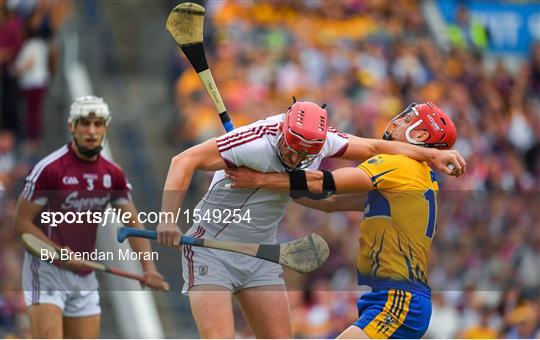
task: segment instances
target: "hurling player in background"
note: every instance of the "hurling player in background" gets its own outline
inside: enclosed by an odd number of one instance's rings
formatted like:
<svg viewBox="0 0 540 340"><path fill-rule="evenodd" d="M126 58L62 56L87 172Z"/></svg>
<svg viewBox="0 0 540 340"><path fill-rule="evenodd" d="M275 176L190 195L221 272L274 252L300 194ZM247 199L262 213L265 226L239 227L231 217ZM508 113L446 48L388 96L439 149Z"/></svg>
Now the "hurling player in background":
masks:
<svg viewBox="0 0 540 340"><path fill-rule="evenodd" d="M428 254L436 228L438 184L434 173L427 163L402 155L380 154L369 159L355 168L341 168L333 171L295 170L288 173L263 173L244 168L226 170L228 178L232 181L231 188L239 189L256 188L288 192L303 205L328 212L353 210L364 211L364 218L360 226L360 246L357 259L358 285L369 285L373 291L362 295L358 302L359 319L339 336L343 338L420 338L427 331L431 314L431 292L427 278ZM393 119L384 133L383 139L401 141L430 148L449 149L454 145L457 135L455 126L451 120L440 108L429 102L418 105L413 103L404 111ZM363 196L340 195L352 193L367 193L367 200L362 210Z"/></svg>
<svg viewBox="0 0 540 340"><path fill-rule="evenodd" d="M133 218L128 224L137 228L145 228L140 222L136 221L137 211L130 195L131 187L121 169L114 163L106 159L100 154L111 117L108 106L101 97L85 96L75 100L71 106L68 122L68 126L72 136L72 141L44 158L35 165L26 179L24 188L18 200L14 223L15 230L19 233L31 233L47 243L76 252L93 252L95 247L98 224L83 219L83 223L59 223L56 227L41 221L41 212L103 212L109 203L123 213L129 212ZM26 251L23 267L22 285L31 325L31 333L34 338L99 338L101 310L99 302L98 283L94 272L84 267L76 260L61 262L62 267L43 261ZM147 285L153 288L163 288L168 285L157 271L153 261L140 260ZM149 240L133 237L129 242L134 252L151 252Z"/></svg>
<svg viewBox="0 0 540 340"><path fill-rule="evenodd" d="M450 163L455 165L455 175L461 174L463 161L458 152L451 150L442 151L415 146L405 143L361 138L340 133L328 126L327 110L312 102L295 102L286 113L272 116L195 146L179 154L172 159L164 188L162 212L177 214L196 170L216 171L207 193L196 207L202 216L227 216L227 212L240 211L240 217L249 214L250 219L239 219L233 222L217 219L202 220L192 226L186 233L191 236L222 240L258 243L276 243L278 226L290 201L288 194L257 189L229 190L230 181L225 178L224 169L246 166L262 172L285 172L300 168L317 169L324 158L335 157L357 160L364 160L381 153L403 154L420 161L434 160L440 168L451 174L446 165ZM201 337L234 338L234 322L231 295L235 295L256 337L261 338L292 338L290 313L287 295L280 265L257 258L205 248L184 246L182 264L184 283L183 292L188 293L194 317ZM181 234L179 227L175 223L166 224L162 223L157 228L159 243L177 247Z"/></svg>

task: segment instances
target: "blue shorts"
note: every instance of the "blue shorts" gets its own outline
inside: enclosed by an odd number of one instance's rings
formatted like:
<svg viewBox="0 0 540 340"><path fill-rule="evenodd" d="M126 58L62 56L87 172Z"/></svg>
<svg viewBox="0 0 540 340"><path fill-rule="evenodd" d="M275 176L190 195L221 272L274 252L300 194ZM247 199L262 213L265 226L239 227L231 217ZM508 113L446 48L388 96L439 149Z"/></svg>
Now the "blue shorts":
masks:
<svg viewBox="0 0 540 340"><path fill-rule="evenodd" d="M423 336L428 327L431 315L431 299L425 295L403 290L391 289L367 293L361 296L357 302L359 318L353 325L361 328L370 338L419 338Z"/></svg>

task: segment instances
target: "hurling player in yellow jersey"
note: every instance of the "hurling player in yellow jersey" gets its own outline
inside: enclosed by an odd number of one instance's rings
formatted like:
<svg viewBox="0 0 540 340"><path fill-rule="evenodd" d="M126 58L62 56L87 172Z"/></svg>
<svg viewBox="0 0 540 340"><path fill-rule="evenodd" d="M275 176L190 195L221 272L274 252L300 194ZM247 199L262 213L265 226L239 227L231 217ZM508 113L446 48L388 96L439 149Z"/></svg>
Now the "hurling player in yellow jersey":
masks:
<svg viewBox="0 0 540 340"><path fill-rule="evenodd" d="M427 279L428 254L436 228L438 184L434 173L426 162L420 162L404 156L381 154L366 161L355 168L342 168L332 171L313 171L295 170L288 173L260 173L244 168L227 170L228 177L231 181L231 188L257 187L270 190L287 191L301 204L328 212L351 210L361 210L358 198L343 194L367 192L367 200L363 209L364 218L360 226L360 246L357 260L358 284L372 287L372 292L362 295L358 302L359 319L341 334L339 338L420 338L428 328L431 312L431 292ZM422 146L449 149L455 142L457 133L453 122L440 108L429 102L421 104L412 104L390 122L384 134L384 139L400 141ZM461 159L463 170L466 163Z"/></svg>

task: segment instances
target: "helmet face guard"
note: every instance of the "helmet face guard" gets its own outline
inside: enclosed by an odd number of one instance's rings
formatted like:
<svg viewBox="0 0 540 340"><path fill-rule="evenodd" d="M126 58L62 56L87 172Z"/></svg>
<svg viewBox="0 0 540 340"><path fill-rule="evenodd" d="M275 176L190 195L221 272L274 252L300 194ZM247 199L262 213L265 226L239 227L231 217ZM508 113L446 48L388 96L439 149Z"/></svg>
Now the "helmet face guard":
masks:
<svg viewBox="0 0 540 340"><path fill-rule="evenodd" d="M304 151L298 151L291 147L287 142L286 138L284 138L284 134L280 133L277 143L277 150L278 156L284 166L287 170L302 169L306 168L313 163L313 162L319 155L319 153L315 154L310 154ZM280 146L284 147L288 152L291 152L299 156L300 161L297 166L291 167L285 163L285 158L281 151L281 147Z"/></svg>
<svg viewBox="0 0 540 340"><path fill-rule="evenodd" d="M409 104L406 109L394 117L389 123L385 129L382 139L391 141L392 139L393 141L392 134L395 129L394 123L395 121L403 119L404 117L408 117L412 110L417 104L413 102L413 103ZM417 144L416 140L413 144ZM409 123L408 122L407 119L405 122Z"/></svg>
<svg viewBox="0 0 540 340"><path fill-rule="evenodd" d="M86 96L75 99L71 106L68 121L75 128L78 121L82 118L88 118L92 116L104 120L106 126L108 126L111 120L111 115L108 106L102 98L93 96ZM87 157L91 158L99 154L105 145L106 135L102 136L102 141L98 147L90 149L83 146L78 143L73 133L72 132L74 144L77 148L78 152Z"/></svg>
<svg viewBox="0 0 540 340"><path fill-rule="evenodd" d="M455 126L450 118L438 107L430 102L421 104L411 103L405 110L393 118L387 126L383 135L383 139L388 140L393 140L392 135L396 127L395 121L404 121L400 124L410 124L405 131L405 138L410 144L441 149L449 149L454 145L457 135ZM411 132L417 129L424 130L429 133L429 137L424 141L417 141L411 136Z"/></svg>
<svg viewBox="0 0 540 340"><path fill-rule="evenodd" d="M280 148L284 147L287 151L292 152L299 156L300 162L295 168L304 168L310 165L320 153L324 146L326 139L327 127L327 111L323 107L311 102L295 102L288 110L285 116L279 137L278 136L277 152L282 164L288 168L292 168L285 164L285 158Z"/></svg>

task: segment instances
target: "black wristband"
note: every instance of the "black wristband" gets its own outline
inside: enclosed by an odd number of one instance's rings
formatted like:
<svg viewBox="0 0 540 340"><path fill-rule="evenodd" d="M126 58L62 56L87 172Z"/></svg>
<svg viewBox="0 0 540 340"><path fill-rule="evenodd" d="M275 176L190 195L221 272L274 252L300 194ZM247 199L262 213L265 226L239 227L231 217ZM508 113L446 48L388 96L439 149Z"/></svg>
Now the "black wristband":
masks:
<svg viewBox="0 0 540 340"><path fill-rule="evenodd" d="M293 170L288 172L289 176L290 186L290 191L289 196L294 199L305 197L309 194L305 170Z"/></svg>
<svg viewBox="0 0 540 340"><path fill-rule="evenodd" d="M328 197L329 197L335 194L336 190L336 188L333 176L331 172L326 170L323 170L323 192L327 193Z"/></svg>
<svg viewBox="0 0 540 340"><path fill-rule="evenodd" d="M334 195L336 190L334 181L333 176L331 172L326 170L322 170L323 174L323 176L322 193L316 194L315 194L308 192L308 193L305 197L310 198L308 199L318 200L325 199Z"/></svg>

